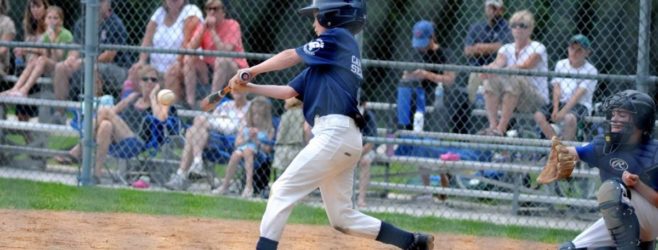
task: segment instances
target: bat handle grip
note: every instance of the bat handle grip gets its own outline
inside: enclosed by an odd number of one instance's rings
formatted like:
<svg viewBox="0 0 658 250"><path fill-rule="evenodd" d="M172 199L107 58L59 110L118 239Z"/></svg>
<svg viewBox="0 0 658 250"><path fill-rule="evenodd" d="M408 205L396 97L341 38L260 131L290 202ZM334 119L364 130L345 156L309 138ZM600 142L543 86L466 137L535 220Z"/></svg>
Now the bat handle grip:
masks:
<svg viewBox="0 0 658 250"><path fill-rule="evenodd" d="M251 80L252 75L251 74L249 71L243 70L244 71L240 71L239 77L241 80L246 82Z"/></svg>

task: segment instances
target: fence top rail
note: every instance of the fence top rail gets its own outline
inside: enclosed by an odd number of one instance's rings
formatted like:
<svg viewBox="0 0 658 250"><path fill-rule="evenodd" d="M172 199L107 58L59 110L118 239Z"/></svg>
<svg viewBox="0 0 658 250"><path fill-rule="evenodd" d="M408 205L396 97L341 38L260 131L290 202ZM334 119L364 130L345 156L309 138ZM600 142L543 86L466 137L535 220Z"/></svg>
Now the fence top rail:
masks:
<svg viewBox="0 0 658 250"><path fill-rule="evenodd" d="M475 66L448 64L438 64L383 60L373 59L363 59L362 62L365 67L382 67L400 69L415 69L420 68L437 70L442 71L471 72L510 75L536 76L551 77L562 77L584 79L607 80L625 82L637 82L638 75L604 74L596 74L598 75L575 73L560 73L552 71L544 72L540 71L517 69L500 69L486 68ZM190 49L165 49L161 48L145 47L133 45L100 44L99 48L105 50L124 50L149 53L182 54L189 55L201 55L208 56L229 57L233 58L242 57L249 59L254 59L265 60L275 55L271 53L238 52L220 51L194 50ZM0 41L0 46L7 47L53 48L58 49L77 50L81 50L82 46L75 44L50 44L27 42ZM645 80L646 84L650 84L658 82L658 76L650 76Z"/></svg>
<svg viewBox="0 0 658 250"><path fill-rule="evenodd" d="M377 155L376 160L379 162L395 162L424 167L434 171L449 170L496 170L523 173L540 173L542 170L542 166L505 163L484 162L474 161L446 161L438 159L423 157L401 156L393 156ZM571 177L598 178L599 170L596 168L581 169L575 168L572 173Z"/></svg>
<svg viewBox="0 0 658 250"><path fill-rule="evenodd" d="M375 110L390 110L395 108L398 106L394 103L376 102L368 102L368 108ZM605 121L605 117L601 116L585 116L584 121L591 123L599 123ZM532 120L533 118L532 114L526 113L515 113L514 116L520 118ZM482 109L474 109L471 114L473 115L484 116L486 115L486 110ZM435 108L431 106L426 107L426 112L431 113ZM658 119L655 126L658 127Z"/></svg>
<svg viewBox="0 0 658 250"><path fill-rule="evenodd" d="M0 128L4 129L15 130L28 131L39 132L56 133L60 135L75 136L79 136L79 132L71 127L67 125L48 124L44 123L25 122L8 120L0 120Z"/></svg>
<svg viewBox="0 0 658 250"><path fill-rule="evenodd" d="M419 193L422 192L433 191L438 193L442 193L450 195L457 195L467 197L473 197L488 198L506 200L514 200L514 193L509 193L496 191L478 190L456 189L452 188L434 187L421 186L397 183L375 182L371 182L370 185L380 188L385 188ZM526 201L546 203L568 205L582 207L593 208L597 207L598 204L596 200L588 199L563 197L531 194L523 194L523 193L518 196L518 201Z"/></svg>
<svg viewBox="0 0 658 250"><path fill-rule="evenodd" d="M426 139L437 139L455 141L464 141L495 144L506 144L524 146L545 147L547 148L551 146L551 141L546 139L534 139L511 137L506 137L482 135L463 134L459 134L439 132L431 132L425 131L419 132L408 130L397 130L397 135L414 137L416 138L397 138L375 137L364 137L364 138L377 143L388 144L407 144L433 146L438 144L441 141L431 141ZM579 146L583 144L583 142L573 141L565 141L564 144L572 146ZM385 134L386 129L382 129Z"/></svg>

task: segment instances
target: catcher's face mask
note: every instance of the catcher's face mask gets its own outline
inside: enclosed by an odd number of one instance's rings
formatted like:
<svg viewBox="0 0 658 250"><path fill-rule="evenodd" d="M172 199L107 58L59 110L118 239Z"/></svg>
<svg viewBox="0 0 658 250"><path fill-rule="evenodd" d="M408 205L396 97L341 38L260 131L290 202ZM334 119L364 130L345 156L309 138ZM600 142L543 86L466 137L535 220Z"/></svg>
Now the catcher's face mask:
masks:
<svg viewBox="0 0 658 250"><path fill-rule="evenodd" d="M604 101L603 108L606 114L605 133L604 139L606 143L605 148L605 152L614 152L617 148L623 144L627 144L636 127L634 122L634 118L637 113L634 104L624 95L613 95Z"/></svg>

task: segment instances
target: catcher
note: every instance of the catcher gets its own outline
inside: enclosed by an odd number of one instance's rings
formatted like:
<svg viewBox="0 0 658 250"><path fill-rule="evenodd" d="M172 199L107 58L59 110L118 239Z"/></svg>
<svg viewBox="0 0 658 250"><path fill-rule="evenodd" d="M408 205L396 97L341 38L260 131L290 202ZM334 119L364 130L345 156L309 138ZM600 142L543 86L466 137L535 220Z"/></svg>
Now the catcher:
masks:
<svg viewBox="0 0 658 250"><path fill-rule="evenodd" d="M579 235L572 241L562 244L559 249L654 249L656 236L658 238L658 140L652 139L656 108L655 102L649 95L633 90L624 90L604 100L603 109L606 115L605 135L594 139L587 145L580 147L567 147L554 137L549 160L537 180L541 183L548 183L569 177L576 162L581 160L599 169L602 184L599 189L597 199L602 217Z"/></svg>

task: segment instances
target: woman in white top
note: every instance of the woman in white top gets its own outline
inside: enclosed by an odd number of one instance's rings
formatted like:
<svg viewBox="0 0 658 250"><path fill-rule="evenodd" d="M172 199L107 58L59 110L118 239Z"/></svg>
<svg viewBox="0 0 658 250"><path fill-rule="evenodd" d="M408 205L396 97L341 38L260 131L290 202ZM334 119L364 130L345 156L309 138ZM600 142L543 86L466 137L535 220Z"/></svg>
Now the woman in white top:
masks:
<svg viewBox="0 0 658 250"><path fill-rule="evenodd" d="M521 112L534 112L548 102L548 86L546 77L503 75L482 74L485 96L485 106L489 123L489 127L486 132L490 135L504 135L508 128L509 122L516 108ZM495 61L483 67L488 68L498 68L519 69L543 72L548 71L546 47L539 42L531 40L531 36L536 23L532 13L526 10L515 12L510 20L514 42L502 46L498 51ZM501 103L501 117L498 121L498 110Z"/></svg>
<svg viewBox="0 0 658 250"><path fill-rule="evenodd" d="M175 49L184 48L191 38L194 30L203 20L203 15L200 9L196 6L192 4L188 4L188 0L163 0L163 4L155 11L147 25L145 34L142 43L142 47L150 47L166 49ZM169 82L179 82L173 78L182 76L183 55L154 53L150 55L150 64L157 70L162 73L166 73L165 80L165 86L175 92L178 96L182 96L180 88ZM141 53L138 62L132 66L137 70L148 62L149 57L149 53Z"/></svg>

